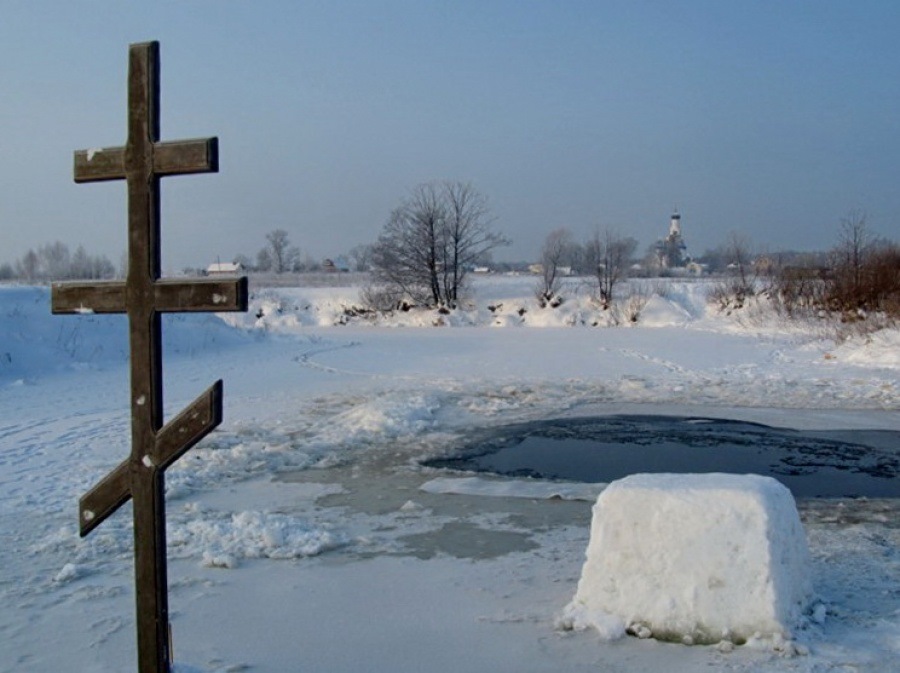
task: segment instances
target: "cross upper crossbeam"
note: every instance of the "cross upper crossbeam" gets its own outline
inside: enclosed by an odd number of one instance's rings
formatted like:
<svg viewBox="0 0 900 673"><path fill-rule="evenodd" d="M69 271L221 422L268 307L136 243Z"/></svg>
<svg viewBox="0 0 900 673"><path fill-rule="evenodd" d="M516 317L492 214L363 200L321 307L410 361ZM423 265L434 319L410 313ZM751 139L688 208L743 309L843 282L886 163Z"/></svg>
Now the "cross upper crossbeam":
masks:
<svg viewBox="0 0 900 673"><path fill-rule="evenodd" d="M218 138L208 138L166 142L157 142L153 144L153 172L159 176L212 172L218 172ZM125 179L126 175L126 151L124 147L111 147L76 151L74 155L74 181L80 183Z"/></svg>

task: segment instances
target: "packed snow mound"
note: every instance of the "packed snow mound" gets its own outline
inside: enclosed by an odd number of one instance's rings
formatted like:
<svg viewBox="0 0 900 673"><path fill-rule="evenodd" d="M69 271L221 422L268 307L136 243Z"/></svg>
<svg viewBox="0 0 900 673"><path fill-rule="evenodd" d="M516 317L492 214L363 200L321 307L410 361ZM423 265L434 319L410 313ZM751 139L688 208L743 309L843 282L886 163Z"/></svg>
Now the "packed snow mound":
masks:
<svg viewBox="0 0 900 673"><path fill-rule="evenodd" d="M809 578L810 557L804 532L791 492L775 479L758 475L706 474L636 474L611 483L599 496L594 506L589 546L576 594L564 612L563 625L570 628L594 627L608 640L628 632L643 637L692 643L742 642L758 638L789 639L793 628L800 624L813 595Z"/></svg>

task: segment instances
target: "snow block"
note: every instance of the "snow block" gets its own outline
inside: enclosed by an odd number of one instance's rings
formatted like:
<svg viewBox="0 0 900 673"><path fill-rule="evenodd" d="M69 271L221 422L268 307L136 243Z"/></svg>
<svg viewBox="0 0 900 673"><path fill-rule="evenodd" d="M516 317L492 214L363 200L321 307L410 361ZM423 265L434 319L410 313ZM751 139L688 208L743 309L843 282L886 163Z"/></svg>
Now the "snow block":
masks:
<svg viewBox="0 0 900 673"><path fill-rule="evenodd" d="M562 624L572 628L594 627L606 638L619 637L627 631L639 636L690 643L715 643L725 640L740 644L752 637L788 638L811 602L810 558L805 535L791 492L774 478L757 475L711 474L636 474L611 483L599 496L594 506L589 546L575 597L565 610Z"/></svg>

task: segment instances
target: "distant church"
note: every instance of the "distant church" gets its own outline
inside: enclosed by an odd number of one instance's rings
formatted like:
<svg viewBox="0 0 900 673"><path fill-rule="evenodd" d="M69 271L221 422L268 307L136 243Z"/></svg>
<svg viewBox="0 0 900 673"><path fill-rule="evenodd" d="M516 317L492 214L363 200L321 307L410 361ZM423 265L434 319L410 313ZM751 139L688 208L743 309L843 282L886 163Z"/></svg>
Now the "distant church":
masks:
<svg viewBox="0 0 900 673"><path fill-rule="evenodd" d="M658 241L655 246L656 262L661 269L676 269L686 267L691 260L686 254L686 246L681 231L681 217L677 210L671 216L669 232L667 237Z"/></svg>

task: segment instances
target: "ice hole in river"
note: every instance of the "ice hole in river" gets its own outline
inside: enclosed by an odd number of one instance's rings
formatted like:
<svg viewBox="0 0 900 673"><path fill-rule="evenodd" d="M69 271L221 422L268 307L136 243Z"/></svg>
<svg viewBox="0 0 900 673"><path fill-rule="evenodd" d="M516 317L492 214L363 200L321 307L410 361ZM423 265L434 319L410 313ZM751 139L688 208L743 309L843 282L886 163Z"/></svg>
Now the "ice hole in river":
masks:
<svg viewBox="0 0 900 673"><path fill-rule="evenodd" d="M794 430L741 421L710 418L643 415L621 415L613 416L547 420L497 428L463 446L454 456L428 460L427 466L510 476L590 482L608 482L636 473L753 473L771 476L782 482L797 497L900 497L900 432L885 430Z"/></svg>

